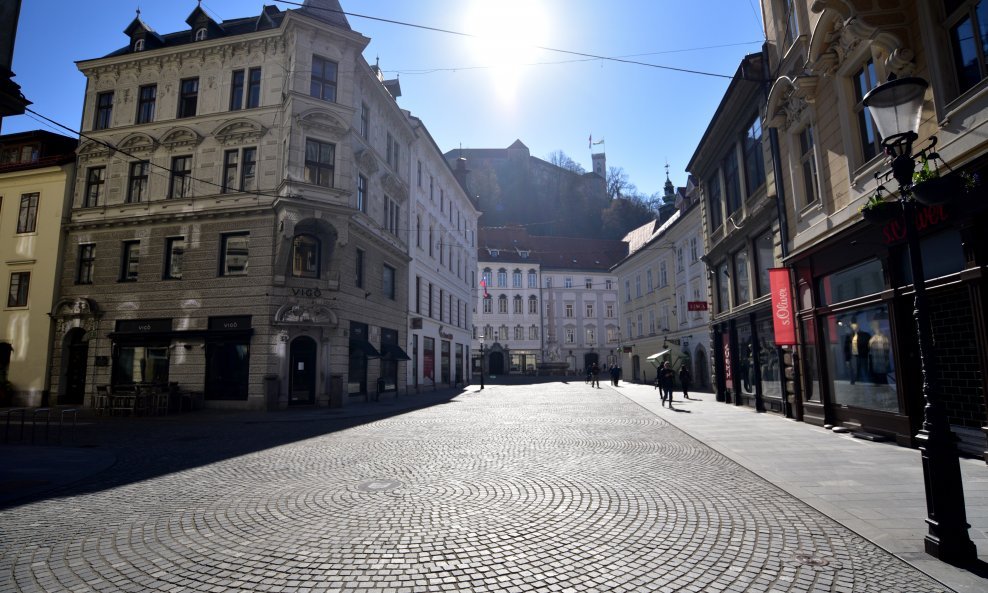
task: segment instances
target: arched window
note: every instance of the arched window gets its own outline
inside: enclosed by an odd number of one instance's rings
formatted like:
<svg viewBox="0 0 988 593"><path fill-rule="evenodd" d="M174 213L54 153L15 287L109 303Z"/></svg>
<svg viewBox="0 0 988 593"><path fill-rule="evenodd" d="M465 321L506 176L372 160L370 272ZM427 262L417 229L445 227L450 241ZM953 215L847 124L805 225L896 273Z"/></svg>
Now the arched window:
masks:
<svg viewBox="0 0 988 593"><path fill-rule="evenodd" d="M507 296L502 294L498 299L498 312L504 314L508 313L508 309L507 302L508 304Z"/></svg>
<svg viewBox="0 0 988 593"><path fill-rule="evenodd" d="M513 299L513 313L518 314L523 314L523 298L519 295L515 295Z"/></svg>
<svg viewBox="0 0 988 593"><path fill-rule="evenodd" d="M195 41L204 41L207 37L207 29L204 27L198 29L195 34Z"/></svg>
<svg viewBox="0 0 988 593"><path fill-rule="evenodd" d="M145 40L143 38L141 39L137 39L134 43L133 49L136 53L137 52L143 51L144 47Z"/></svg>
<svg viewBox="0 0 988 593"><path fill-rule="evenodd" d="M315 236L307 234L300 234L295 236L293 241L292 264L292 275L296 277L309 278L319 278L320 274L320 254L321 242Z"/></svg>
<svg viewBox="0 0 988 593"><path fill-rule="evenodd" d="M536 314L539 312L538 305L538 301L536 296L533 295L529 297L529 303L528 314Z"/></svg>

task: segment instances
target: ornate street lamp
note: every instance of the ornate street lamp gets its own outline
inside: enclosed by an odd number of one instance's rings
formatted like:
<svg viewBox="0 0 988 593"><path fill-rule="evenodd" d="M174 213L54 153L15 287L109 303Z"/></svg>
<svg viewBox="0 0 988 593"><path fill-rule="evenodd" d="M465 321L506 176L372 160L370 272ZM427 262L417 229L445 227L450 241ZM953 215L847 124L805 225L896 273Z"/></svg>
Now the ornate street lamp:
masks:
<svg viewBox="0 0 988 593"><path fill-rule="evenodd" d="M928 82L916 77L897 79L890 77L890 81L871 90L863 99L883 139L883 145L891 160L892 175L899 185L898 202L902 208L915 296L913 313L916 329L922 377L922 391L925 402L923 425L916 437L921 452L928 514L928 533L925 537L925 549L927 553L951 564L964 565L977 560L977 549L969 537L958 454L950 428L939 387L939 374L933 351L932 327L930 322L920 244L915 222L918 206L912 191L915 157L912 153L913 142L917 139Z"/></svg>

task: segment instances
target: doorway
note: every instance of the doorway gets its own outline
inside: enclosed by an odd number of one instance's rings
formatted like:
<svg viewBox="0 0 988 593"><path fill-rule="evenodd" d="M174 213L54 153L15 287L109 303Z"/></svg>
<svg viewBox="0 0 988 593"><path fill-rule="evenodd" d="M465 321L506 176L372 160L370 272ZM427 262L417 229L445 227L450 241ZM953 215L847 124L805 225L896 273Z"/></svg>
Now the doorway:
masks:
<svg viewBox="0 0 988 593"><path fill-rule="evenodd" d="M504 374L504 355L500 352L494 352L489 355L488 375L500 375Z"/></svg>
<svg viewBox="0 0 988 593"><path fill-rule="evenodd" d="M289 398L288 405L298 405L311 404L315 403L317 343L312 338L305 336L296 337L291 343L290 348Z"/></svg>
<svg viewBox="0 0 988 593"><path fill-rule="evenodd" d="M81 328L74 328L69 331L65 338L63 354L64 358L64 368L65 388L59 404L81 405L84 403L86 387L88 356L88 343L85 330Z"/></svg>
<svg viewBox="0 0 988 593"><path fill-rule="evenodd" d="M706 352L703 348L698 348L696 352L696 361L695 366L694 381L697 387L701 389L709 389L710 385L710 374Z"/></svg>

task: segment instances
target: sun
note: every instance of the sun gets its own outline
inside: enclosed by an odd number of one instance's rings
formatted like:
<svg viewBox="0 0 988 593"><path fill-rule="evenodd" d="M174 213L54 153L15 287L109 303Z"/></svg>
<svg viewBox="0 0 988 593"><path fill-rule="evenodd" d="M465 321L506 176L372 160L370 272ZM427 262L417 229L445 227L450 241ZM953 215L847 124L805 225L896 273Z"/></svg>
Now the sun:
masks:
<svg viewBox="0 0 988 593"><path fill-rule="evenodd" d="M522 80L526 65L532 63L540 52L539 47L545 45L548 35L548 22L542 3L532 0L474 0L467 15L467 31L474 36L472 45L480 65L490 68L494 85L502 99L509 99L514 96Z"/></svg>

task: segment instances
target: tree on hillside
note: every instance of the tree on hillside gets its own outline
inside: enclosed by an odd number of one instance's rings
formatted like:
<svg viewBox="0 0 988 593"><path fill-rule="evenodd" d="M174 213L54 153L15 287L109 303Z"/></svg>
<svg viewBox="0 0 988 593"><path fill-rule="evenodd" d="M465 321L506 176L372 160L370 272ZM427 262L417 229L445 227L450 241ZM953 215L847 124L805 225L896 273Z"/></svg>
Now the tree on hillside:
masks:
<svg viewBox="0 0 988 593"><path fill-rule="evenodd" d="M549 162L557 166L567 170L581 175L586 173L585 169L580 164L576 162L561 150L556 150L549 154L546 159Z"/></svg>
<svg viewBox="0 0 988 593"><path fill-rule="evenodd" d="M602 211L600 216L602 238L611 239L621 239L630 231L655 218L655 213L643 202L637 199L623 199L613 199L606 209Z"/></svg>
<svg viewBox="0 0 988 593"><path fill-rule="evenodd" d="M622 167L612 167L608 168L606 179L606 191L612 200L621 197L628 195L637 194L638 191L635 185L631 183L628 175Z"/></svg>

